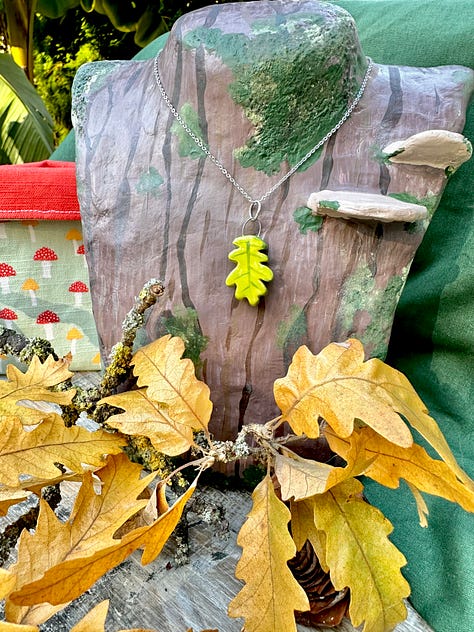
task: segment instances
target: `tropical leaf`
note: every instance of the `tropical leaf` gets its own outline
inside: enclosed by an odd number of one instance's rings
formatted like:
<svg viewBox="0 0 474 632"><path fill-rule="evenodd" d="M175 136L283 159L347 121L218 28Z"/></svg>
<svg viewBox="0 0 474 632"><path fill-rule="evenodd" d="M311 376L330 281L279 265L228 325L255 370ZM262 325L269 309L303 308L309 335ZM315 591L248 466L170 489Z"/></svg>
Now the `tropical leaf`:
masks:
<svg viewBox="0 0 474 632"><path fill-rule="evenodd" d="M30 431L26 431L18 419L12 418L0 422L0 481L3 485L11 487L20 487L19 477L24 475L49 479L55 479L60 471L57 466L58 462L75 472L82 472L85 464L96 467L102 465L104 454L120 453L125 440L121 437L102 430L91 432L79 426L65 427L60 417L53 414L50 418L46 417L43 422Z"/></svg>
<svg viewBox="0 0 474 632"><path fill-rule="evenodd" d="M147 389L143 388L104 398L101 403L106 403L116 407L124 409L124 413L114 415L108 418L107 422L110 427L117 429L128 435L139 435L148 437L156 450L170 456L175 456L186 452L193 444L193 428L187 423L189 416L182 417L185 423L180 423L180 417L171 418L169 408L161 403L148 398Z"/></svg>
<svg viewBox="0 0 474 632"><path fill-rule="evenodd" d="M393 374L399 373L382 362L375 359L364 362L364 351L361 343L353 338L343 345L332 343L315 356L304 345L296 351L286 377L276 380L274 387L275 400L282 411L282 416L290 425L296 434L305 434L310 437L319 437L318 419L322 417L339 436L346 437L352 433L355 419L361 420L392 442L405 447L413 443L410 431L398 413L402 407L404 413L409 411L409 418L425 415L425 407L412 388L405 396L410 407L401 404L399 397L388 386Z"/></svg>
<svg viewBox="0 0 474 632"><path fill-rule="evenodd" d="M245 629L266 632L296 631L294 610L304 611L309 609L309 601L304 591L292 575L286 563L296 554L296 548L288 530L290 515L288 508L276 496L271 479L268 474L252 493L253 506L237 538L237 542L243 549L241 558L236 567L236 577L244 581L245 585L229 605L228 614L232 617L240 617L245 619Z"/></svg>
<svg viewBox="0 0 474 632"><path fill-rule="evenodd" d="M11 594L8 603L26 606L48 601L52 605L60 604L78 597L91 587L96 580L126 559L131 553L139 548L143 548L142 563L146 564L152 561L157 557L179 521L186 503L196 489L196 479L185 493L177 499L175 503L151 525L138 528L128 533L114 544L97 550L91 556L84 551L84 557L74 557L59 563L55 561L40 579L22 584L21 588Z"/></svg>
<svg viewBox="0 0 474 632"><path fill-rule="evenodd" d="M275 472L281 488L281 499L286 500L293 499L297 501L326 491L346 479L361 475L366 469L370 462L367 457L363 448L363 437L359 437L352 442L352 450L346 454L347 467L335 467L328 464L302 458L289 450L283 450L283 454L278 454L275 458Z"/></svg>
<svg viewBox="0 0 474 632"><path fill-rule="evenodd" d="M356 627L364 623L363 632L387 632L406 618L406 608L403 600L409 595L410 591L408 584L399 570L406 562L405 558L388 539L393 527L380 511L367 503L361 498L362 484L355 479L348 479L324 494L316 495L305 501L313 504L314 509L313 516L316 529L324 532L326 544L325 558L330 571L331 580L337 591L349 586L351 595L349 613L352 624Z"/></svg>
<svg viewBox="0 0 474 632"><path fill-rule="evenodd" d="M422 492L436 495L458 504L467 511L474 512L474 492L471 486L467 486L457 478L452 469L444 462L430 457L424 448L416 444L406 448L399 447L386 440L369 428L362 427L348 439L343 439L328 430L326 435L331 448L345 459L356 442L357 444L361 436L364 444L363 449L370 463L363 474L392 489L398 488L401 478Z"/></svg>
<svg viewBox="0 0 474 632"><path fill-rule="evenodd" d="M209 387L196 378L193 365L191 360L182 358L185 348L182 338L166 335L161 338L140 349L133 357L134 373L137 377L137 384L141 387L147 387L147 397L155 402L159 402L167 410L169 418L173 420L173 424L177 424L208 433L208 425L212 410L212 404L209 397Z"/></svg>
<svg viewBox="0 0 474 632"><path fill-rule="evenodd" d="M69 405L76 392L74 388L66 391L52 391L51 388L69 379L73 374L68 370L69 358L55 361L51 355L43 363L35 356L25 373L12 365L6 366L7 381L0 381L0 422L11 416L20 418L25 425L38 424L44 417L46 413L28 406L27 401L35 401L48 402L60 405ZM20 401L26 404L18 405Z"/></svg>
<svg viewBox="0 0 474 632"><path fill-rule="evenodd" d="M0 163L5 164L40 161L50 156L53 150L53 122L41 99L21 68L15 63L10 55L3 53L0 58Z"/></svg>
<svg viewBox="0 0 474 632"><path fill-rule="evenodd" d="M235 295L238 300L247 299L250 305L255 306L259 301L260 297L267 293L267 289L264 283L273 280L273 271L263 263L268 261L268 256L261 251L267 248L266 243L259 237L255 235L244 235L234 239L233 244L238 247L228 255L229 259L237 264L227 277L226 282L227 286L236 285Z"/></svg>

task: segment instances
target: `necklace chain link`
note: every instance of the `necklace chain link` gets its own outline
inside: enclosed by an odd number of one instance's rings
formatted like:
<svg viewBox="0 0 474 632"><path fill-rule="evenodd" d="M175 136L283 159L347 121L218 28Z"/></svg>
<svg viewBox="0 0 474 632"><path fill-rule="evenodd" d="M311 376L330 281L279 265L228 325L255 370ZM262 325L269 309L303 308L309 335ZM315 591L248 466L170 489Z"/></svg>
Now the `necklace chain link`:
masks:
<svg viewBox="0 0 474 632"><path fill-rule="evenodd" d="M172 114L186 132L196 144L217 167L222 173L250 204L249 215L248 221L256 221L261 208L261 203L265 200L288 179L319 149L335 134L351 115L363 96L366 87L373 67L373 61L369 58L366 72L359 89L355 97L339 121L324 137L263 195L257 199L253 198L234 178L218 159L209 149L199 137L194 133L181 116L172 103L163 85L158 68L158 54L154 61L154 75L160 93L164 101Z"/></svg>

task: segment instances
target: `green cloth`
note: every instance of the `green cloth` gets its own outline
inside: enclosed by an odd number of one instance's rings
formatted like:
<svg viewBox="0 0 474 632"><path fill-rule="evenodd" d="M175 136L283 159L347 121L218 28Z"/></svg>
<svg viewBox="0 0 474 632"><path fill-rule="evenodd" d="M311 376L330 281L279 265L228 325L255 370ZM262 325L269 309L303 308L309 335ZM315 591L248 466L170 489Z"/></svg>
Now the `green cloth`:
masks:
<svg viewBox="0 0 474 632"><path fill-rule="evenodd" d="M388 361L407 375L443 430L460 464L470 475L474 477L474 355L474 159L461 167L451 179L415 260L396 315ZM451 503L432 497L427 498L430 512L428 529L419 526L414 502L406 487L393 491L372 484L367 491L370 500L382 509L395 526L393 540L409 560L404 572L412 588L411 602L437 632L474 632L474 517ZM424 66L459 64L474 68L474 1L469 0L341 0L337 2L354 16L365 53L381 64ZM70 136L51 157L63 160L74 160L74 140ZM164 43L165 35L139 53L139 58L151 58ZM474 142L474 107L470 107L465 135Z"/></svg>
<svg viewBox="0 0 474 632"><path fill-rule="evenodd" d="M441 427L459 463L470 476L474 474L474 159L470 159L451 179L413 264L396 315L387 362L407 375ZM430 512L428 529L421 529L417 520L415 504L407 487L392 492L373 483L366 494L372 503L379 506L396 527L392 539L409 560L403 572L412 586L411 602L436 632L474 632L474 517L453 504L431 496L425 496ZM364 51L376 61L385 64L423 66L459 64L474 68L474 1L467 0L342 0L335 2L349 11L355 18ZM474 142L474 108L471 104L464 134Z"/></svg>

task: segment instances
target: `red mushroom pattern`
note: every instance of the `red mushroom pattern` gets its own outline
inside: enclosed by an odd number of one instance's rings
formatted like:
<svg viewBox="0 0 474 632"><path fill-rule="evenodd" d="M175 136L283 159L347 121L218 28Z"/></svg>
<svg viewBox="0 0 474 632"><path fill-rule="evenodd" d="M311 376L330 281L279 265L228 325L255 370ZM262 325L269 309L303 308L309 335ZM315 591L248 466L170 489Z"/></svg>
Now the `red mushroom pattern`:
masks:
<svg viewBox="0 0 474 632"><path fill-rule="evenodd" d="M41 261L42 265L43 273L43 278L51 278L51 262L58 260L57 254L50 248L46 247L42 247L36 251L32 259L36 261Z"/></svg>
<svg viewBox="0 0 474 632"><path fill-rule="evenodd" d="M0 263L0 282L2 290L2 294L6 294L10 293L9 282L9 277L16 276L16 272L12 266L6 263Z"/></svg>
<svg viewBox="0 0 474 632"><path fill-rule="evenodd" d="M60 318L56 313L49 310L46 310L38 315L36 322L39 325L43 325L45 330L45 335L46 339L50 341L54 339L53 330L53 324L60 322Z"/></svg>
<svg viewBox="0 0 474 632"><path fill-rule="evenodd" d="M75 306L82 306L82 295L90 291L87 286L84 282L80 281L74 281L69 287L69 292L73 293L75 298Z"/></svg>
<svg viewBox="0 0 474 632"><path fill-rule="evenodd" d="M19 319L17 315L14 311L9 308L3 308L5 309L0 310L0 317L4 322L6 328L9 328L11 325L11 321Z"/></svg>

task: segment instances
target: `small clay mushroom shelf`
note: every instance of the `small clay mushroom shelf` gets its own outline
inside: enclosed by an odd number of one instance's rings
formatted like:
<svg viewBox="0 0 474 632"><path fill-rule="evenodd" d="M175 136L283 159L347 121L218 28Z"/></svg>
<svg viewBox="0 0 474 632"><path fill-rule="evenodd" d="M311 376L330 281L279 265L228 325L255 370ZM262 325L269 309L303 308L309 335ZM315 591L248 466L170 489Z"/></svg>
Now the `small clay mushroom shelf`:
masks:
<svg viewBox="0 0 474 632"><path fill-rule="evenodd" d="M58 258L57 254L50 248L46 247L42 247L36 251L33 257L33 261L40 261L42 264L43 278L51 278L51 263L57 260Z"/></svg>
<svg viewBox="0 0 474 632"><path fill-rule="evenodd" d="M0 263L0 283L2 290L2 294L6 294L10 293L9 282L9 277L16 275L16 272L12 266L6 263Z"/></svg>
<svg viewBox="0 0 474 632"><path fill-rule="evenodd" d="M59 316L55 313L49 310L46 310L38 315L36 320L36 324L44 326L45 334L46 339L50 341L54 339L53 324L61 322Z"/></svg>

